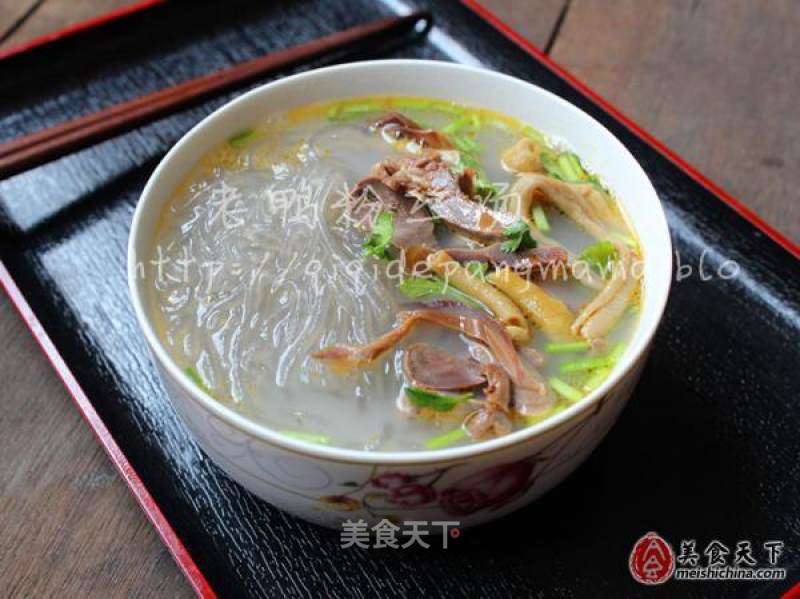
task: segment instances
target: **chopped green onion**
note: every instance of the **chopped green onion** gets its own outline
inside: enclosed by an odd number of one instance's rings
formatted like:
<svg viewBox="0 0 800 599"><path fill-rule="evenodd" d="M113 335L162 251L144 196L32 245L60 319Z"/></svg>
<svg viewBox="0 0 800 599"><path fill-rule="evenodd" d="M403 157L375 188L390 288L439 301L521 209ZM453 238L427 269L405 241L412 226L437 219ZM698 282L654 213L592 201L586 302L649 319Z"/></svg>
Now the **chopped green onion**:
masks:
<svg viewBox="0 0 800 599"><path fill-rule="evenodd" d="M470 154L480 153L480 145L475 141L467 136L457 135L450 135L449 137L455 147L462 152Z"/></svg>
<svg viewBox="0 0 800 599"><path fill-rule="evenodd" d="M461 428L459 428L444 434L428 439L425 443L426 448L431 449L436 449L448 446L457 442L466 436L466 432Z"/></svg>
<svg viewBox="0 0 800 599"><path fill-rule="evenodd" d="M429 100L404 98L405 99L397 99L392 101L392 107L399 108L410 110L428 110L431 106L431 101Z"/></svg>
<svg viewBox="0 0 800 599"><path fill-rule="evenodd" d="M440 412L447 412L451 411L458 405L472 398L473 394L469 392L453 395L441 394L417 387L406 387L405 392L412 404L418 407L431 409Z"/></svg>
<svg viewBox="0 0 800 599"><path fill-rule="evenodd" d="M477 113L471 112L453 121L441 129L442 132L448 134L448 135L453 134L467 127L474 129L480 128L481 124L480 118Z"/></svg>
<svg viewBox="0 0 800 599"><path fill-rule="evenodd" d="M558 354L559 353L576 353L588 351L591 347L591 343L584 341L576 341L574 342L550 343L545 346L545 351L548 353Z"/></svg>
<svg viewBox="0 0 800 599"><path fill-rule="evenodd" d="M603 381L607 378L611 371L610 367L596 369L582 385L582 389L587 393L592 391L601 385Z"/></svg>
<svg viewBox="0 0 800 599"><path fill-rule="evenodd" d="M548 175L560 180L573 183L591 183L600 191L606 192L597 176L589 173L585 170L579 158L576 154L570 152L566 152L558 154L551 151L542 151L539 157L540 163Z"/></svg>
<svg viewBox="0 0 800 599"><path fill-rule="evenodd" d="M545 172L550 176L560 180L564 180L564 176L558 163L556 155L547 151L542 151L539 156L540 165L545 169Z"/></svg>
<svg viewBox="0 0 800 599"><path fill-rule="evenodd" d="M482 305L477 301L467 294L460 291L447 283L439 277L432 276L430 277L414 277L406 279L398 285L398 290L411 299L419 299L429 297L446 297L477 309L481 309Z"/></svg>
<svg viewBox="0 0 800 599"><path fill-rule="evenodd" d="M621 358L624 353L626 349L626 345L621 342L616 344L609 355L609 356L613 361L615 363Z"/></svg>
<svg viewBox="0 0 800 599"><path fill-rule="evenodd" d="M607 367L612 365L612 363L609 356L598 356L596 357L592 357L561 364L559 368L561 373L570 373L587 371Z"/></svg>
<svg viewBox="0 0 800 599"><path fill-rule="evenodd" d="M333 105L328 111L328 119L334 121L346 121L367 113L380 111L382 108L378 103L372 102L356 102Z"/></svg>
<svg viewBox="0 0 800 599"><path fill-rule="evenodd" d="M558 164L564 176L565 180L570 181L579 181L588 179L588 175L583 168L577 156L573 153L562 153L557 160Z"/></svg>
<svg viewBox="0 0 800 599"><path fill-rule="evenodd" d="M482 168L476 159L471 154L462 152L459 156L459 161L453 166L453 170L456 174L460 174L467 166L475 170L479 173L482 173Z"/></svg>
<svg viewBox="0 0 800 599"><path fill-rule="evenodd" d="M526 222L520 219L516 221L512 224L505 227L503 232L505 237L516 236L524 233L529 230L529 228Z"/></svg>
<svg viewBox="0 0 800 599"><path fill-rule="evenodd" d="M618 252L612 241L604 240L584 248L578 259L587 263L605 277L609 276L611 272L611 266L618 258Z"/></svg>
<svg viewBox="0 0 800 599"><path fill-rule="evenodd" d="M532 211L532 215L535 225L540 231L545 232L550 232L550 226L545 213L541 205L535 205Z"/></svg>
<svg viewBox="0 0 800 599"><path fill-rule="evenodd" d="M451 115L458 116L462 115L467 111L464 107L454 103L441 101L432 101L424 99L404 98L391 100L390 105L395 108L409 110L418 110L416 111L430 110Z"/></svg>
<svg viewBox="0 0 800 599"><path fill-rule="evenodd" d="M465 264L465 268L469 274L477 278L483 282L489 267L488 263L476 261L469 261Z"/></svg>
<svg viewBox="0 0 800 599"><path fill-rule="evenodd" d="M388 252L394 232L393 216L391 212L381 210L377 216L373 224L370 236L362 247L364 256L373 256L379 259L388 259L390 256Z"/></svg>
<svg viewBox="0 0 800 599"><path fill-rule="evenodd" d="M624 352L625 348L625 344L619 343L612 350L608 355L587 358L567 363L561 364L559 368L561 373L570 373L587 371L602 368L609 368L615 364Z"/></svg>
<svg viewBox="0 0 800 599"><path fill-rule="evenodd" d="M201 376L195 369L191 367L186 367L185 372L192 381L194 383L204 392L211 395L211 391L210 389Z"/></svg>
<svg viewBox="0 0 800 599"><path fill-rule="evenodd" d="M554 415L563 409L565 406L562 402L558 402L551 407L536 414L524 416L525 421L528 426L536 424Z"/></svg>
<svg viewBox="0 0 800 599"><path fill-rule="evenodd" d="M280 430L279 432L285 436L299 440L305 441L310 443L326 445L330 444L331 440L329 436L325 434L290 430Z"/></svg>
<svg viewBox="0 0 800 599"><path fill-rule="evenodd" d="M457 104L449 102L432 102L427 105L428 109L444 113L455 115L463 115L465 112L465 108Z"/></svg>
<svg viewBox="0 0 800 599"><path fill-rule="evenodd" d="M583 398L583 393L577 389L558 378L552 376L549 380L550 386L555 392L571 402L576 402Z"/></svg>
<svg viewBox="0 0 800 599"><path fill-rule="evenodd" d="M515 252L519 249L527 249L536 247L537 243L530 234L529 225L524 221L520 219L513 224L505 227L503 231L504 240L501 245L501 250L506 253L511 253Z"/></svg>
<svg viewBox="0 0 800 599"><path fill-rule="evenodd" d="M254 129L243 129L227 139L229 145L235 148L240 149L246 146L257 138L258 134Z"/></svg>

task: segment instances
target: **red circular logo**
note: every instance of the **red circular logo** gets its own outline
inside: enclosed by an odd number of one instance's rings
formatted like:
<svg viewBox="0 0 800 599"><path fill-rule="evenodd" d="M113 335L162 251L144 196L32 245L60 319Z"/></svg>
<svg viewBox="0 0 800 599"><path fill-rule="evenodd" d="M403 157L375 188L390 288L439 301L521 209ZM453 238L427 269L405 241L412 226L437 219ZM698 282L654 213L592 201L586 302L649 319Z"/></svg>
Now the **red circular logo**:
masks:
<svg viewBox="0 0 800 599"><path fill-rule="evenodd" d="M634 579L642 584L651 585L663 584L672 576L675 566L674 553L669 543L655 532L649 532L638 540L634 546L629 559L629 569Z"/></svg>

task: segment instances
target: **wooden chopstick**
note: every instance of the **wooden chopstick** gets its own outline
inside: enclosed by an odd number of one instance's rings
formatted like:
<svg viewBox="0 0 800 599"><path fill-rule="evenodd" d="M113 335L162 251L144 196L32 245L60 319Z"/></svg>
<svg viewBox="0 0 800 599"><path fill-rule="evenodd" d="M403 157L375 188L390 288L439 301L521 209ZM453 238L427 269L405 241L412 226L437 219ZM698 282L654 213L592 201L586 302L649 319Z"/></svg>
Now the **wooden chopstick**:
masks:
<svg viewBox="0 0 800 599"><path fill-rule="evenodd" d="M372 40L377 37L414 31L421 24L427 29L432 18L428 11L418 11L408 15L381 19L360 25L290 48L267 55L142 96L25 136L0 145L0 178L8 177L94 144L131 129L141 124L165 115L214 94L252 81L272 71L314 58L330 52Z"/></svg>

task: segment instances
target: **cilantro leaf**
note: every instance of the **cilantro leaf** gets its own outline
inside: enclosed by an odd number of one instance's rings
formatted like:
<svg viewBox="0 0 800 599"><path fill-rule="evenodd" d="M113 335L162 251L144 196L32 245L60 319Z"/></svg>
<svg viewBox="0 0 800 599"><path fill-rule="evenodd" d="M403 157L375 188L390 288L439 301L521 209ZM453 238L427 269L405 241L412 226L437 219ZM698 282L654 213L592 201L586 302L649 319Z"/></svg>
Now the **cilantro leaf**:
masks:
<svg viewBox="0 0 800 599"><path fill-rule="evenodd" d="M417 299L429 297L446 297L452 300L457 301L473 308L480 309L481 304L468 295L449 285L445 281L438 277L433 276L431 277L414 277L406 279L398 285L398 290L411 299Z"/></svg>
<svg viewBox="0 0 800 599"><path fill-rule="evenodd" d="M389 249L394 231L394 224L392 212L381 210L375 219L370 236L362 246L364 256L373 256L379 259L389 259Z"/></svg>
<svg viewBox="0 0 800 599"><path fill-rule="evenodd" d="M530 230L528 225L524 220L519 220L511 225L505 227L503 231L504 240L501 245L501 250L506 253L513 253L521 249L529 249L537 247L537 242L530 234Z"/></svg>
<svg viewBox="0 0 800 599"><path fill-rule="evenodd" d="M431 409L440 412L448 412L452 410L459 404L472 398L473 394L470 392L454 395L449 395L441 394L418 387L406 387L405 392L412 404L418 407Z"/></svg>
<svg viewBox="0 0 800 599"><path fill-rule="evenodd" d="M609 276L614 262L618 259L618 253L616 248L612 242L608 240L604 240L596 243L585 248L580 255L579 258L605 277Z"/></svg>

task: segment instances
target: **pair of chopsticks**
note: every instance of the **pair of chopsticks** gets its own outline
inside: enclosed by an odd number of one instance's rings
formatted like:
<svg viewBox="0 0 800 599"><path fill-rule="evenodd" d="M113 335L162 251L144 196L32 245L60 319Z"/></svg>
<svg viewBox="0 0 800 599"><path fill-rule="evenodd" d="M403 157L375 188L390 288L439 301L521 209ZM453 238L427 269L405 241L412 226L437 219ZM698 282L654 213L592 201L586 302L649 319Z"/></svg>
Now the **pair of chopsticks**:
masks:
<svg viewBox="0 0 800 599"><path fill-rule="evenodd" d="M360 25L284 50L267 55L139 97L31 134L0 145L0 178L5 178L97 143L199 101L212 95L245 84L276 70L332 52L367 43L386 36L428 30L432 17L428 11L418 11L408 15L381 19Z"/></svg>

